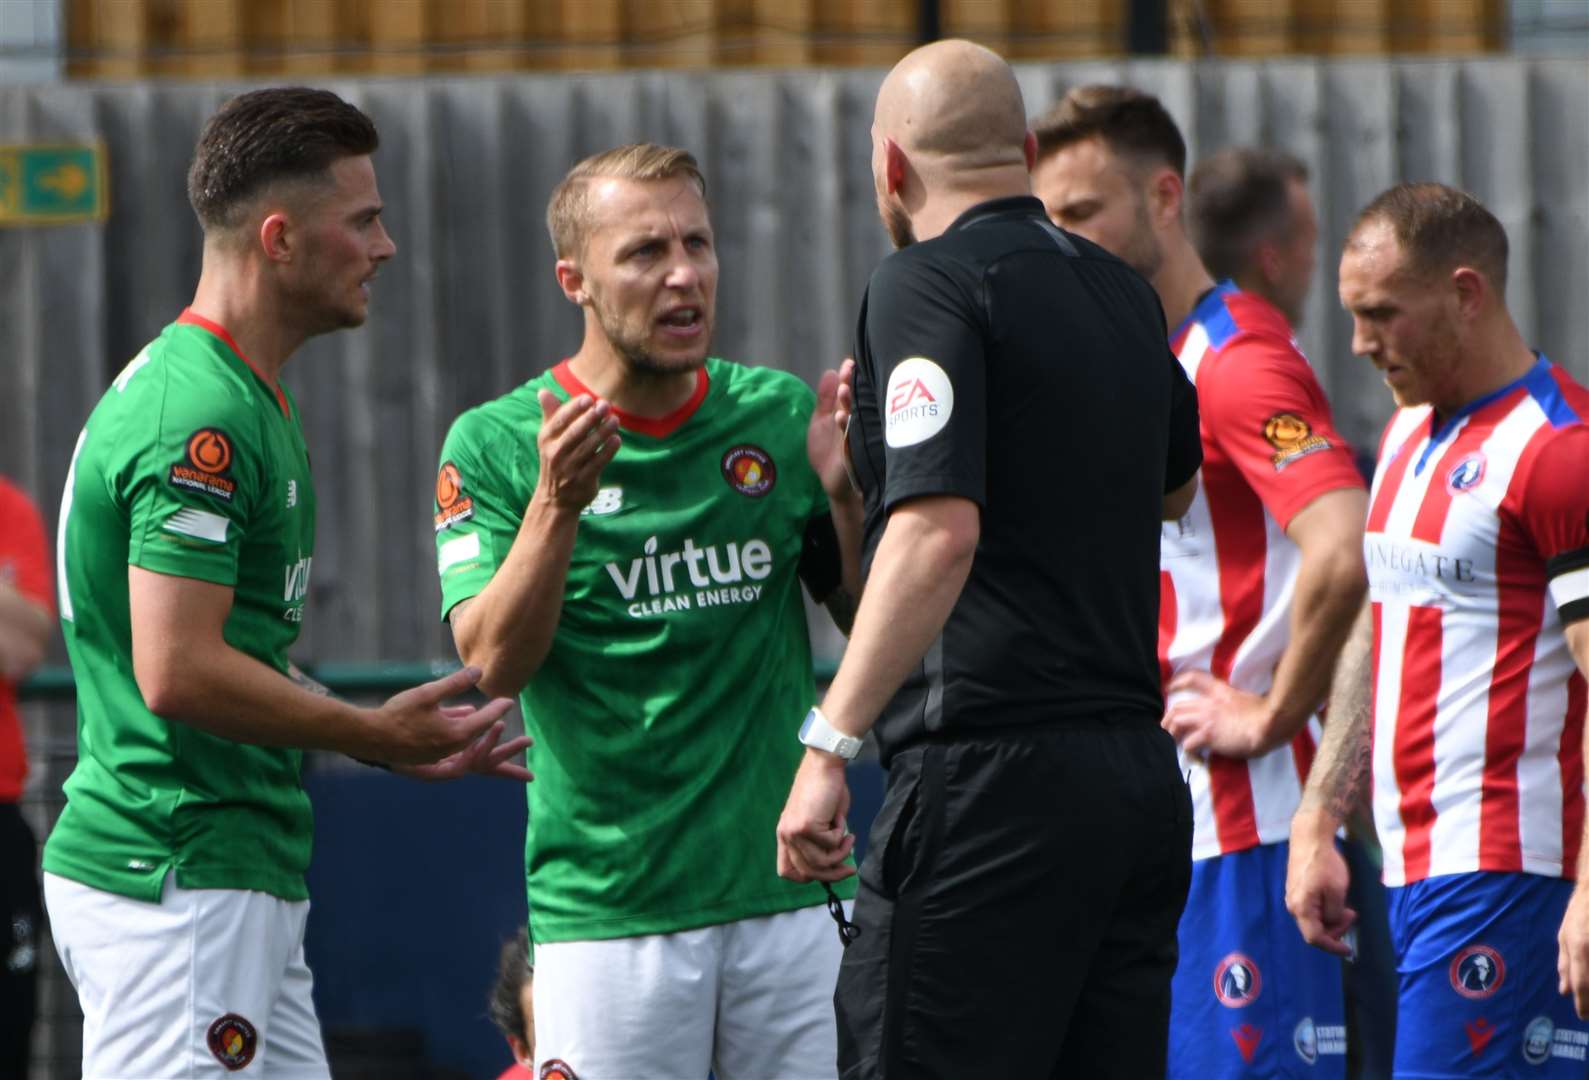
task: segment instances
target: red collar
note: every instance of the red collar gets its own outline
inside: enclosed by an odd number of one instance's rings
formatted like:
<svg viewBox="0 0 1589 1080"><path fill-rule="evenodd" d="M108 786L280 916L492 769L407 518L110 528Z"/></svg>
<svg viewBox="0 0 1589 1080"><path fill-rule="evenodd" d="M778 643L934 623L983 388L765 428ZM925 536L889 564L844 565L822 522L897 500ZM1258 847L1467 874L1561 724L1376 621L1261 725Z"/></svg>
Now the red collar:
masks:
<svg viewBox="0 0 1589 1080"><path fill-rule="evenodd" d="M665 437L678 429L695 413L705 398L709 389L709 378L704 365L697 372L696 384L691 396L683 405L663 417L657 418L637 415L613 407L613 414L617 417L622 428L657 438ZM571 397L586 393L593 398L600 396L583 384L572 372L569 360L565 360L554 367L552 374L557 382Z"/></svg>
<svg viewBox="0 0 1589 1080"><path fill-rule="evenodd" d="M197 326L218 338L262 381L273 390L284 417L290 418L290 411L285 394L278 382L268 379L246 356L228 331L220 325L196 313L190 308L185 308L176 320L178 324Z"/></svg>

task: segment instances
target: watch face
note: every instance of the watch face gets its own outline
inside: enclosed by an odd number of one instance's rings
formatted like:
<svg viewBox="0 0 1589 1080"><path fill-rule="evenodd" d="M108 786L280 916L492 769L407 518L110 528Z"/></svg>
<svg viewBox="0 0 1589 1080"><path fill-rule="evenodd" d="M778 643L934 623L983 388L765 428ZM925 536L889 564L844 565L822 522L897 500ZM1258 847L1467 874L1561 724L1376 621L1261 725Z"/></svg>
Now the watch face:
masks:
<svg viewBox="0 0 1589 1080"><path fill-rule="evenodd" d="M815 721L816 715L814 710L807 713L800 728L798 738L803 741L808 735Z"/></svg>

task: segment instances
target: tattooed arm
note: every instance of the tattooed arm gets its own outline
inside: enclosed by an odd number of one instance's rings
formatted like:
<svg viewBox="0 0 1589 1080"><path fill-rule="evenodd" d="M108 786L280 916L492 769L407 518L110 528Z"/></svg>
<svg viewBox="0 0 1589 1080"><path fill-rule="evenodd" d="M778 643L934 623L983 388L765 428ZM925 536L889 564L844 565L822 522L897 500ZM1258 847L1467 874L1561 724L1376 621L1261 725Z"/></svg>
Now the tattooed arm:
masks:
<svg viewBox="0 0 1589 1080"><path fill-rule="evenodd" d="M1370 777L1372 708L1371 683L1373 637L1370 605L1365 602L1336 668L1322 742L1314 761L1291 829L1286 894L1286 903L1306 941L1329 952L1348 957L1351 951L1342 937L1356 920L1356 912L1345 905L1349 872L1334 842L1335 832L1362 801Z"/></svg>

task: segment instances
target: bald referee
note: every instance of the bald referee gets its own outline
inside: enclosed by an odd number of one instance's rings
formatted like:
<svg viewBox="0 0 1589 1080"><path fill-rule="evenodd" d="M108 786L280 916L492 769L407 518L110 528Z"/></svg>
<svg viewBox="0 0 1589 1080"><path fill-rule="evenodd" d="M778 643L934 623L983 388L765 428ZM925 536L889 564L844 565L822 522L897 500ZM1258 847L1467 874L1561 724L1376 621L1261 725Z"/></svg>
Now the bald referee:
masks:
<svg viewBox="0 0 1589 1080"><path fill-rule="evenodd" d="M853 388L839 404L864 501L866 584L845 658L825 699L803 722L806 751L778 827L780 872L798 881L845 876L845 757L871 729L891 775L861 875L854 917L862 932L844 956L836 997L842 1077L1067 1076L1162 1077L1177 926L1190 878L1191 805L1162 716L1156 650L1160 521L1185 512L1201 457L1195 394L1168 348L1163 314L1151 286L1116 257L1049 224L1028 180L1035 147L1015 76L999 56L965 41L943 41L912 52L887 76L876 102L872 163L880 213L898 250L873 272L859 320Z"/></svg>

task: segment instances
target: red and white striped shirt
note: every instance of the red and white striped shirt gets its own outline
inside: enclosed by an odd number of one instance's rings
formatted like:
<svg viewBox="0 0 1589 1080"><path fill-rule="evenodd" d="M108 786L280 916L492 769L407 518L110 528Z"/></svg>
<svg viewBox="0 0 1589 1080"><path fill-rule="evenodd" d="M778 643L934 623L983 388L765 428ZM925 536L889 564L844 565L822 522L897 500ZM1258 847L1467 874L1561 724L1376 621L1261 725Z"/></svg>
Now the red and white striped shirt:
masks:
<svg viewBox="0 0 1589 1080"><path fill-rule="evenodd" d="M1191 509L1179 521L1166 523L1161 544L1160 665L1164 685L1181 669L1206 670L1241 690L1266 694L1288 641L1300 551L1284 532L1293 517L1314 499L1330 490L1364 486L1349 447L1334 430L1328 402L1281 312L1259 297L1241 292L1227 281L1203 298L1171 341L1198 393L1204 460L1199 488ZM1320 730L1315 717L1291 744L1251 760L1181 755L1191 788L1195 822L1193 859L1204 859L1286 839Z"/></svg>
<svg viewBox="0 0 1589 1080"><path fill-rule="evenodd" d="M1395 886L1438 875L1479 871L1514 871L1573 878L1584 818L1583 736L1586 704L1585 681L1565 643L1563 623L1589 616L1589 399L1589 392L1542 357L1525 377L1445 418L1437 429L1429 406L1399 410L1387 426L1372 492L1365 539L1374 625L1374 814L1384 853L1384 883Z"/></svg>

